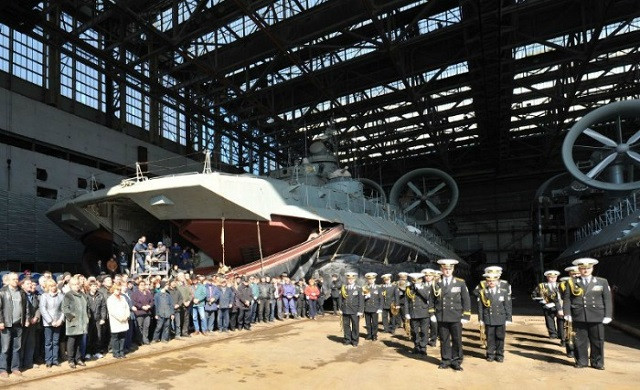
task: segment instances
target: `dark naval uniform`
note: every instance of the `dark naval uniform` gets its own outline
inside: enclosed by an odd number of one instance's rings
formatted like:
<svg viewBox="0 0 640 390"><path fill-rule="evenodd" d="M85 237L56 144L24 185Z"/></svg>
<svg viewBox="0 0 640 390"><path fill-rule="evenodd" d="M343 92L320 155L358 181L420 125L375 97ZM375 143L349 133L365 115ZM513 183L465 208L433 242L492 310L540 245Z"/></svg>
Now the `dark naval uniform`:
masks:
<svg viewBox="0 0 640 390"><path fill-rule="evenodd" d="M459 278L453 277L448 285L445 281L447 279L443 277L434 287L434 306L431 310L435 312L441 344L441 362L440 367L445 368L450 366L455 369L459 369L463 359L462 340L462 319L469 320L470 316L470 298L468 290L464 280Z"/></svg>
<svg viewBox="0 0 640 390"><path fill-rule="evenodd" d="M487 288L487 285L486 280L482 280L474 289L472 293L477 298L479 298L480 294L479 295L480 290ZM500 279L499 282L498 286L499 288L507 290L509 295L513 294L512 293L512 288L510 284L505 280Z"/></svg>
<svg viewBox="0 0 640 390"><path fill-rule="evenodd" d="M558 332L561 339L561 344L565 345L567 357L574 357L574 346L575 342L574 335L569 335L565 334L565 324L566 322L563 317L558 317ZM567 281L561 281L558 285L558 289L559 291L556 297L556 309L559 313L563 311L563 297L565 292L568 287L567 285Z"/></svg>
<svg viewBox="0 0 640 390"><path fill-rule="evenodd" d="M554 283L544 282L537 285L532 295L537 300L541 303L545 319L545 322L549 336L552 339L558 338L563 339L563 330L557 316L557 312L555 302L557 298L559 285L558 283Z"/></svg>
<svg viewBox="0 0 640 390"><path fill-rule="evenodd" d="M331 281L330 290L330 294L332 302L332 304L333 314L336 315L338 310L339 310L339 297L340 293L341 283L339 280L333 280Z"/></svg>
<svg viewBox="0 0 640 390"><path fill-rule="evenodd" d="M343 320L344 344L350 344L354 346L358 346L359 336L359 314L363 313L364 305L364 299L361 288L355 284L351 285L346 284L341 287L341 293L339 296L339 307L342 312Z"/></svg>
<svg viewBox="0 0 640 390"><path fill-rule="evenodd" d="M501 362L504 360L504 344L506 329L506 322L512 322L512 305L511 296L508 290L497 286L494 289L487 287L479 292L478 306L479 320L484 323L487 343L487 348L486 352L487 360L491 361L495 360Z"/></svg>
<svg viewBox="0 0 640 390"><path fill-rule="evenodd" d="M431 346L435 346L436 344L437 339L438 335L437 326L437 322L431 322L430 320L429 329L429 340L428 345ZM432 282L426 282L425 281L424 286L431 290L431 295L432 295L431 299L433 302L433 285L437 282L433 281L430 281Z"/></svg>
<svg viewBox="0 0 640 390"><path fill-rule="evenodd" d="M405 296L406 288L412 284L408 281L403 284L399 281L397 285L398 289L398 294L399 314L396 318L396 328L402 328L404 319L408 312L406 304L406 300Z"/></svg>
<svg viewBox="0 0 640 390"><path fill-rule="evenodd" d="M604 369L604 326L603 322L604 318L612 318L612 297L609 285L606 279L590 275L589 281L585 283L585 278L579 277L568 281L568 287L564 293L563 300L563 310L565 315L571 315L575 334L575 347L574 351L577 367L586 367L588 360L593 368ZM590 355L587 354L590 346Z"/></svg>
<svg viewBox="0 0 640 390"><path fill-rule="evenodd" d="M429 318L431 315L428 310L433 307L432 298L432 289L421 283L416 283L406 289L406 306L409 312L412 337L414 344L413 353L426 353L426 349L429 339Z"/></svg>
<svg viewBox="0 0 640 390"><path fill-rule="evenodd" d="M367 285L362 289L368 289L368 294L364 294L364 306L365 326L367 329L367 333L366 340L377 340L378 326L378 314L382 309L382 290L379 286L375 285Z"/></svg>
<svg viewBox="0 0 640 390"><path fill-rule="evenodd" d="M382 316L383 328L384 332L390 333L394 333L396 326L396 321L391 312L391 304L398 305L399 297L398 288L396 285L389 283L380 286L382 293L382 310L383 308Z"/></svg>

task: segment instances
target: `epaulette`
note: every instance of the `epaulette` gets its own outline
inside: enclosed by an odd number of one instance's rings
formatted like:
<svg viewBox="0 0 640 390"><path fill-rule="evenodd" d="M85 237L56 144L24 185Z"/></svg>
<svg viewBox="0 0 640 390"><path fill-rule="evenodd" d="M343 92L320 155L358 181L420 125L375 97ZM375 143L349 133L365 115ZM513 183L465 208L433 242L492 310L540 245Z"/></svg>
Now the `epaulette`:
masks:
<svg viewBox="0 0 640 390"><path fill-rule="evenodd" d="M464 279L456 277L453 278L456 280L464 283L465 281Z"/></svg>

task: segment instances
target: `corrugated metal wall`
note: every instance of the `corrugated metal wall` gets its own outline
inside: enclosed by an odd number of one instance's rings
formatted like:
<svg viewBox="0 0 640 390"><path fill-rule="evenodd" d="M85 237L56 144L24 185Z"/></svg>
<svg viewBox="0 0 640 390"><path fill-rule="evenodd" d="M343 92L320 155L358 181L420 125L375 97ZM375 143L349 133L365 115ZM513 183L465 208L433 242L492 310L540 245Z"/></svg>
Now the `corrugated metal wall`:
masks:
<svg viewBox="0 0 640 390"><path fill-rule="evenodd" d="M50 199L42 198L0 190L0 262L14 261L25 263L79 263L83 250L82 244L74 240L48 219L44 213L57 201ZM0 263L0 269L4 268Z"/></svg>

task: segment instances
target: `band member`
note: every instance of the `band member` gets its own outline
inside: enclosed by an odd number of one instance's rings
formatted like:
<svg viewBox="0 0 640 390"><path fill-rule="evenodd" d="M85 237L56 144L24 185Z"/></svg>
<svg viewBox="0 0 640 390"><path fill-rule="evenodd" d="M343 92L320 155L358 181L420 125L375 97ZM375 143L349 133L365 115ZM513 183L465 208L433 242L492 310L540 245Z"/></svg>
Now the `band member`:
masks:
<svg viewBox="0 0 640 390"><path fill-rule="evenodd" d="M565 268L565 271L569 273L569 276L561 278L559 284L558 283L559 290L556 301L556 307L558 315L558 332L561 339L561 345L564 345L566 349L566 356L574 359L574 353L575 337L574 332L569 332L572 334L566 334L566 330L568 327L568 322L564 320L563 311L563 297L565 292L568 287L568 281L570 278L574 278L581 275L577 266L570 266Z"/></svg>
<svg viewBox="0 0 640 390"><path fill-rule="evenodd" d="M398 283L397 281L398 293L399 315L395 317L396 324L396 328L400 327L401 329L403 326L403 321L408 313L406 306L406 302L405 295L406 287L410 285L410 283L408 280L408 272L399 272L398 275Z"/></svg>
<svg viewBox="0 0 640 390"><path fill-rule="evenodd" d="M463 279L453 277L454 268L458 261L454 259L442 259L437 261L441 268L442 274L442 279L433 287L434 295L434 307L430 310L434 311L438 325L438 331L441 343L441 362L438 368L443 369L450 367L457 371L462 371L461 363L463 359L462 340L462 325L468 322L470 317L470 299L467 287Z"/></svg>
<svg viewBox="0 0 640 390"><path fill-rule="evenodd" d="M486 356L486 360L490 362L496 361L499 362L504 362L504 345L506 329L506 325L512 323L512 305L511 296L508 289L502 288L499 284L499 277L493 273L483 274L486 280L486 287L479 291L478 308L478 317L480 324L484 326L485 335L487 344Z"/></svg>
<svg viewBox="0 0 640 390"><path fill-rule="evenodd" d="M500 279L503 271L502 267L498 266L489 266L484 268L484 274L490 274L498 276L498 286L502 289L507 289L510 296L512 291L511 286L506 280ZM479 297L479 291L486 288L487 284L485 280L481 280L479 284L474 288L473 293L474 296Z"/></svg>
<svg viewBox="0 0 640 390"><path fill-rule="evenodd" d="M591 258L582 258L573 261L573 265L577 265L580 272L580 277L566 281L568 285L563 298L563 313L566 313L565 320L573 323L575 334L575 347L574 351L576 363L575 368L581 368L586 367L588 361L593 368L604 370L604 326L612 321L612 297L609 285L606 279L592 276L593 266L599 262Z"/></svg>
<svg viewBox="0 0 640 390"><path fill-rule="evenodd" d="M558 329L560 329L560 323L556 324L556 317L557 312L556 307L556 301L558 293L558 286L557 279L560 273L559 271L553 270L548 270L543 273L547 280L545 283L538 284L532 294L532 299L539 301L542 306L549 338L554 339L558 338Z"/></svg>
<svg viewBox="0 0 640 390"><path fill-rule="evenodd" d="M332 305L333 315L337 315L337 311L339 310L339 297L340 293L341 283L338 279L338 274L332 274L331 278L332 278L330 286L330 294Z"/></svg>
<svg viewBox="0 0 640 390"><path fill-rule="evenodd" d="M426 349L428 342L430 316L435 320L435 316L429 313L429 308L433 306L432 299L431 288L426 287L422 281L424 275L421 273L410 273L413 284L406 288L406 306L409 312L405 318L410 320L412 340L414 344L412 353L417 354L427 354Z"/></svg>
<svg viewBox="0 0 640 390"><path fill-rule="evenodd" d="M375 279L378 273L372 272L364 274L367 281L363 288L364 306L365 326L367 330L366 340L377 340L378 326L378 314L382 312L382 289L375 284Z"/></svg>
<svg viewBox="0 0 640 390"><path fill-rule="evenodd" d="M421 272L424 276L424 286L432 293L436 275L436 271L430 268L425 268ZM437 335L437 322L435 322L435 316L431 316L429 327L429 340L428 345L432 347L436 347Z"/></svg>
<svg viewBox="0 0 640 390"><path fill-rule="evenodd" d="M382 291L382 313L383 331L392 334L395 332L396 325L394 316L398 314L394 312L399 311L398 298L398 287L394 284L391 283L391 273L382 275L383 284L380 286Z"/></svg>
<svg viewBox="0 0 640 390"><path fill-rule="evenodd" d="M342 318L344 337L343 344L348 345L357 346L359 339L359 320L363 313L364 303L364 298L362 293L362 289L355 284L357 273L353 272L346 272L347 283L341 287L341 293L339 297L339 304L340 310L339 314Z"/></svg>

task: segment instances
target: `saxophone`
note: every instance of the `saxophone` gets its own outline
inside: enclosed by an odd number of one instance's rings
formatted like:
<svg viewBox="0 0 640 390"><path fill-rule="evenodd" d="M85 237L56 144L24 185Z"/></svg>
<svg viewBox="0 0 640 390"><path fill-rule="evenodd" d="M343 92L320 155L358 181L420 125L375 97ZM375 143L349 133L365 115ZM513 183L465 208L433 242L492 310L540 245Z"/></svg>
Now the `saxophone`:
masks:
<svg viewBox="0 0 640 390"><path fill-rule="evenodd" d="M566 321L566 319L564 323L565 335L565 339L567 346L571 349L573 349L574 345L573 341L575 336L575 332L573 330L573 326L572 321Z"/></svg>

